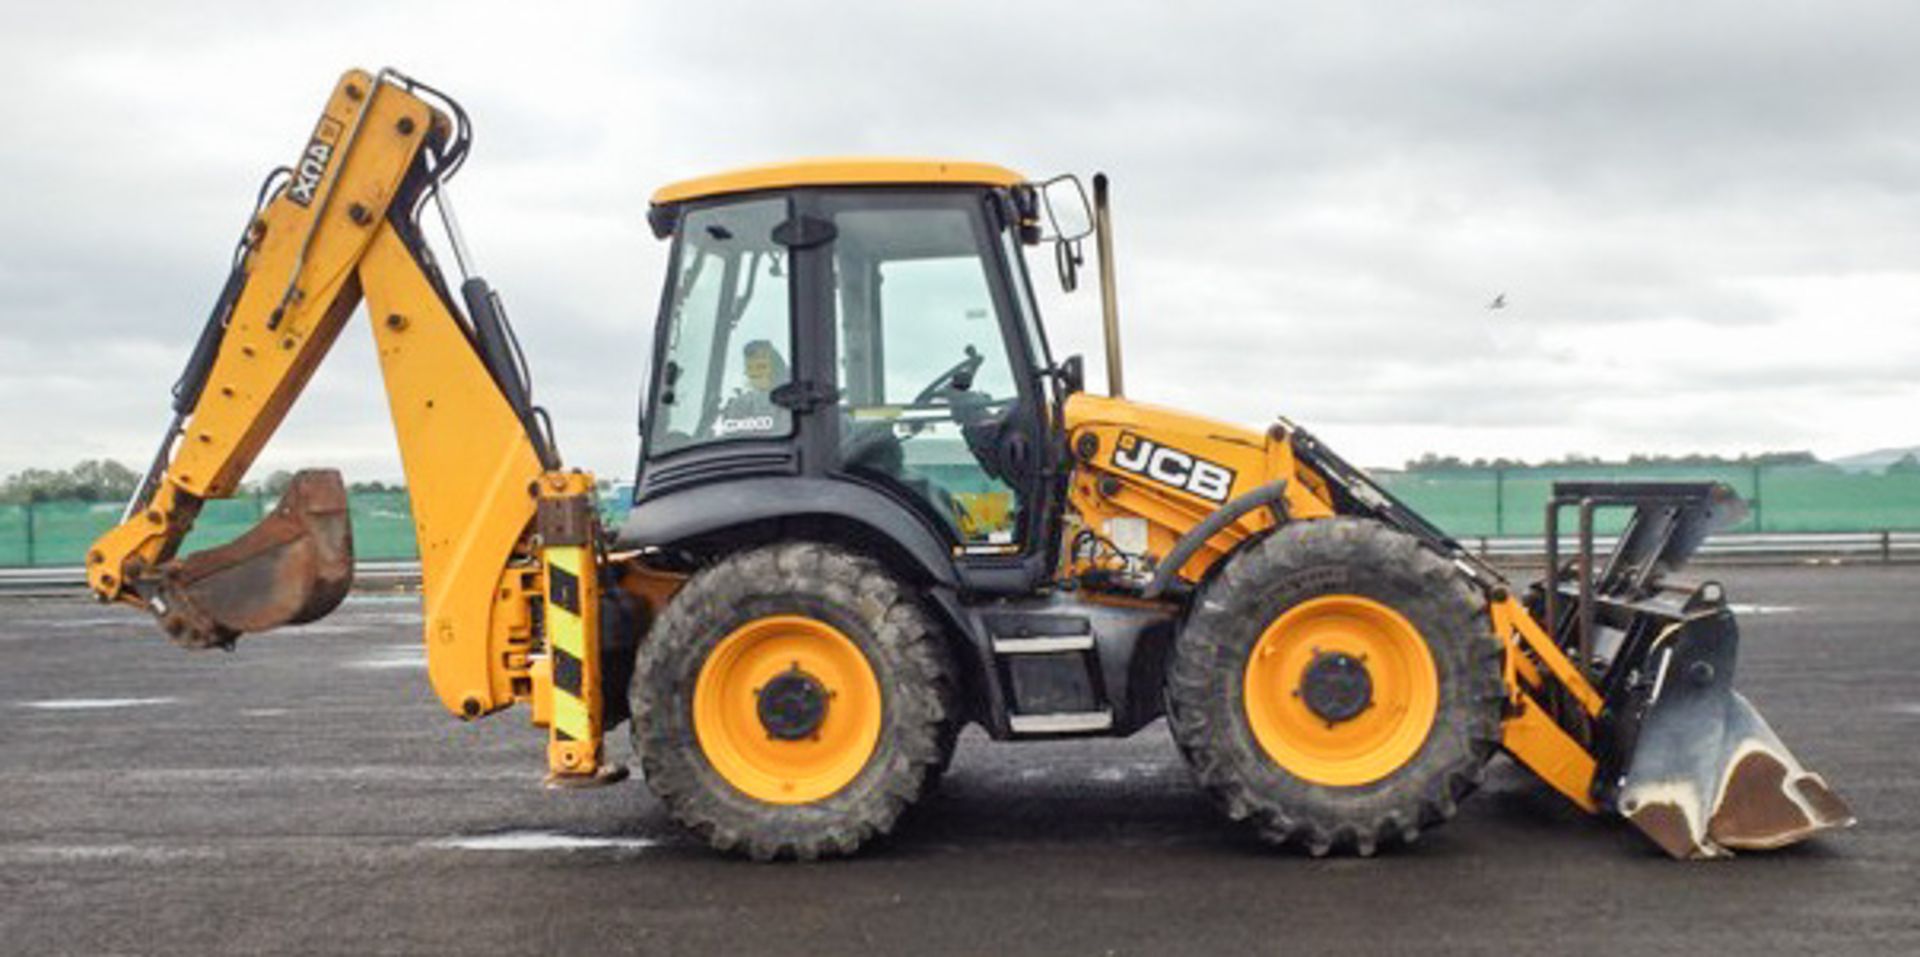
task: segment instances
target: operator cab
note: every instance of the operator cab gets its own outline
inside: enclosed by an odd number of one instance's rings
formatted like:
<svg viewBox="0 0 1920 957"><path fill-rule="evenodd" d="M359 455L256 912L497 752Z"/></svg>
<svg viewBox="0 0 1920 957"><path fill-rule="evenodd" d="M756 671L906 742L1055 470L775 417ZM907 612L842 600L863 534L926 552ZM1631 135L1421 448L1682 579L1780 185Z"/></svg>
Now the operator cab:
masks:
<svg viewBox="0 0 1920 957"><path fill-rule="evenodd" d="M1033 189L1014 171L979 163L836 159L756 168L668 186L655 195L649 221L674 243L656 336L634 501L636 514L685 490L754 477L788 476L811 481L795 495L820 495L819 481L877 492L934 537L957 564L1018 590L1044 575L1050 543L1043 531L1050 501L1047 438L1059 396L1050 392L1050 360L1019 247L1036 236ZM769 516L794 511L781 502Z"/></svg>

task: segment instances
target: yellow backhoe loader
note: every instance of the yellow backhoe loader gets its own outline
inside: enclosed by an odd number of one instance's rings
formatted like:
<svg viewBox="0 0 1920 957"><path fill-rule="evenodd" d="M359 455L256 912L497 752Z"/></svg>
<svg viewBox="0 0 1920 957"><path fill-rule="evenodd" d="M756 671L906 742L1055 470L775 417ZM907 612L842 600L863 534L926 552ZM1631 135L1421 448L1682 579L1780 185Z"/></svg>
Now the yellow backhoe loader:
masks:
<svg viewBox="0 0 1920 957"><path fill-rule="evenodd" d="M447 709L470 720L522 703L548 732L549 781L584 787L620 778L602 736L627 719L644 781L677 819L720 849L762 859L851 854L936 783L967 723L1000 740L1129 735L1163 716L1198 780L1227 814L1272 842L1367 855L1448 820L1502 750L1584 811L1622 815L1675 858L1777 847L1853 821L1845 803L1794 759L1732 685L1737 629L1720 587L1677 577L1704 536L1742 514L1730 490L1710 483L1562 483L1550 504L1546 576L1520 590L1291 421L1253 430L1123 399L1106 179L1031 181L1001 166L962 162L846 158L771 165L682 182L655 193L648 221L673 248L654 337L637 484L624 522L603 528L592 476L565 468L498 297L471 267L445 188L472 143L465 112L435 89L391 70L342 77L295 165L270 175L236 249L230 275L173 394L174 421L125 517L87 555L97 597L148 609L182 645L229 647L240 635L325 616L347 593L354 569L345 497L337 471L301 472L272 515L237 541L188 557L175 554L203 501L230 495L360 304L377 346L417 525L430 683ZM1034 305L1024 255L1047 244L1070 287L1089 236L1098 248L1110 394L1087 393L1078 356L1055 362ZM442 220L459 282L429 250L421 215L430 202ZM1626 530L1608 544L1595 537L1595 515L1620 510Z"/></svg>

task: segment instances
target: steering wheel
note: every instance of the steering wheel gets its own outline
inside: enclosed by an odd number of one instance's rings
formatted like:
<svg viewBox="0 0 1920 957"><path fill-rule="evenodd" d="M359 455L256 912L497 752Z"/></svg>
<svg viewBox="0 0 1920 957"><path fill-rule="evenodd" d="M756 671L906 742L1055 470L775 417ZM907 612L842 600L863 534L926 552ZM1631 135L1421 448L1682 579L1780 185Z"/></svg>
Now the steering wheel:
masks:
<svg viewBox="0 0 1920 957"><path fill-rule="evenodd" d="M965 347L965 357L938 375L917 393L911 404L916 406L930 404L934 399L952 391L965 392L971 388L973 377L985 358L970 344Z"/></svg>
<svg viewBox="0 0 1920 957"><path fill-rule="evenodd" d="M953 410L953 417L963 428L979 420L988 399L970 391L973 377L985 359L972 345L966 345L964 358L939 374L915 395L909 406L928 406L941 399ZM864 462L878 466L887 471L898 471L901 436L896 434L893 421L855 426L852 432L843 438L841 450L842 461L846 463ZM926 423L909 421L900 424L908 436L917 435L926 427ZM883 464L892 462L891 469Z"/></svg>

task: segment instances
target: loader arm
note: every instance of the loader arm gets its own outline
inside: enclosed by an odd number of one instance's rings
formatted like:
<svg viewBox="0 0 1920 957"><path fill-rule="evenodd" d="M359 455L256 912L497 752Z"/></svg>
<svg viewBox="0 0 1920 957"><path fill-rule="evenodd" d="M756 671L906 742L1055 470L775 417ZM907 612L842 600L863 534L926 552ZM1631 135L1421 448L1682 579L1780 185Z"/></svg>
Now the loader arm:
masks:
<svg viewBox="0 0 1920 957"><path fill-rule="evenodd" d="M362 301L367 306L408 486L421 562L425 641L431 684L444 707L469 720L524 700L535 704L535 723L550 724L549 769L559 777L590 777L600 768L601 710L598 676L599 539L591 475L562 470L532 406L496 299L477 277L463 283L464 317L421 236L416 215L465 156L464 118L448 99L454 120L421 97L438 94L397 73L350 71L337 84L302 156L283 186L268 192L246 231L231 277L176 392L176 418L124 521L99 539L88 554L89 583L99 598L149 608L178 642L196 647L229 646L240 634L323 616L343 599L352 571L344 492L337 472L303 472L263 525L227 545L182 559L174 557L204 500L231 495Z"/></svg>

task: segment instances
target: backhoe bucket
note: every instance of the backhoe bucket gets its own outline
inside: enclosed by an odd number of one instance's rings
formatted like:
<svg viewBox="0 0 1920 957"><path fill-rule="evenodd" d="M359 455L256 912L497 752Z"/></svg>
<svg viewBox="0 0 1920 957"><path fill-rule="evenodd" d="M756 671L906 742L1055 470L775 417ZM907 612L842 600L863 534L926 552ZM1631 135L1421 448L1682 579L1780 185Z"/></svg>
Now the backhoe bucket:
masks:
<svg viewBox="0 0 1920 957"><path fill-rule="evenodd" d="M339 471L328 469L297 472L275 509L253 528L231 542L162 565L158 571L158 588L149 603L166 631L179 644L193 648L228 647L242 634L316 620L335 609L350 590L353 570L352 546L347 497Z"/></svg>
<svg viewBox="0 0 1920 957"><path fill-rule="evenodd" d="M1852 812L1819 775L1804 769L1746 698L1732 689L1738 638L1732 614L1723 607L1676 623L1657 638L1649 655L1651 686L1640 704L1638 730L1616 800L1617 810L1675 859L1726 857L1734 850L1771 849L1795 843L1821 831L1854 824Z"/></svg>

